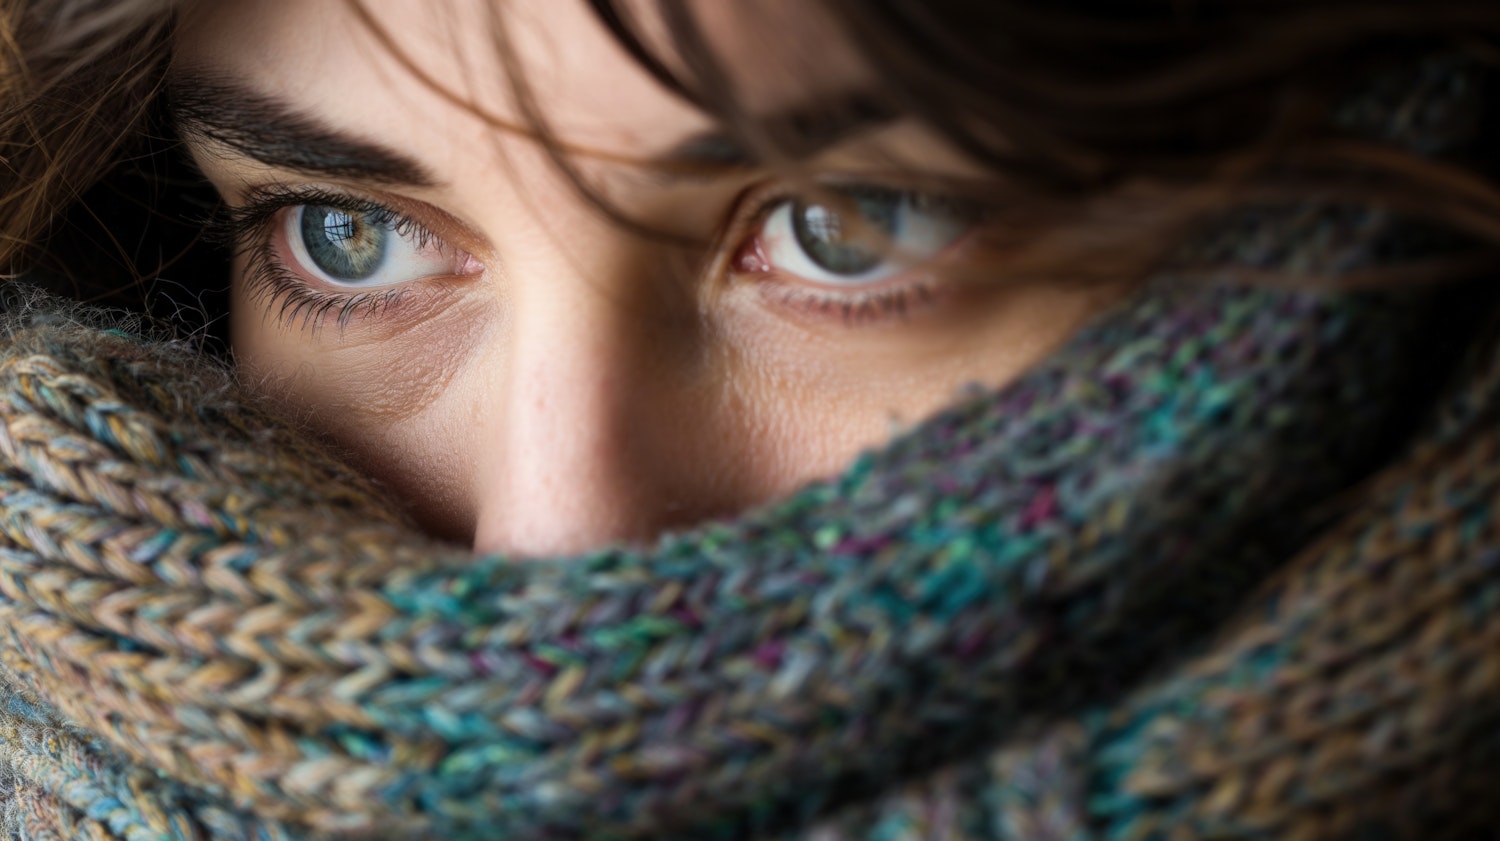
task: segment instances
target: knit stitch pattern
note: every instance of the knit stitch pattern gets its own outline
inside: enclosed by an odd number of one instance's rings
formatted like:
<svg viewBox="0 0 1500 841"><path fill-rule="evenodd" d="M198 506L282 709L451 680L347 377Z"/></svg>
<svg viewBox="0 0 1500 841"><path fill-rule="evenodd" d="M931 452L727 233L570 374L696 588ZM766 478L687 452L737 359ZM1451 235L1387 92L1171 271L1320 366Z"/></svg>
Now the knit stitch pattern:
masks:
<svg viewBox="0 0 1500 841"><path fill-rule="evenodd" d="M253 838L354 831L441 838L721 835L778 832L985 745L1001 746L1163 666L1213 619L1232 613L1251 584L1316 524L1308 512L1387 453L1394 396L1412 393L1407 358L1422 340L1423 306L1390 297L1165 283L1081 335L1059 355L1001 393L973 397L831 480L743 518L668 537L647 551L618 548L548 563L477 557L421 538L379 513L346 470L234 403L229 379L204 389L202 367L130 337L47 323L14 333L0 370L5 548L0 555L0 675L19 692L9 703L19 819L66 810L72 835ZM1113 730L1143 739L1127 722L1097 733L1096 783L1127 775L1107 771ZM1185 786L1171 750L1151 784ZM1210 691L1188 682L1175 701L1200 707ZM185 401L181 384L195 379L212 399ZM1090 824L1116 813L1094 794Z"/></svg>
<svg viewBox="0 0 1500 841"><path fill-rule="evenodd" d="M1500 364L1486 323L1461 369L1449 358L1472 321L1447 293L1358 292L1237 285L1212 275L1165 272L1013 384L968 396L831 478L742 516L631 545L546 561L477 556L415 533L373 487L241 393L231 373L177 345L56 315L12 315L0 353L0 758L11 836L32 839L570 838L1077 839L1458 837L1492 819L1500 690L1496 418ZM1383 259L1401 227L1373 208L1327 208L1231 219L1220 241L1239 265L1337 275Z"/></svg>

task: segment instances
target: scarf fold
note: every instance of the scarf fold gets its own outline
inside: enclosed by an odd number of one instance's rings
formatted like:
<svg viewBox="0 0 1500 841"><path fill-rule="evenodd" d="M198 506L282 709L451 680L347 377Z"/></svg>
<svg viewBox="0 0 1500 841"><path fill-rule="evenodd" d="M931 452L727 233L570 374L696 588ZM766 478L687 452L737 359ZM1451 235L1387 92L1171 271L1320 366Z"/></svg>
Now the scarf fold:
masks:
<svg viewBox="0 0 1500 841"><path fill-rule="evenodd" d="M1500 680L1496 517L1496 358L1488 320L1469 331L1471 295L1269 288L1167 273L1013 384L967 397L833 478L732 521L710 523L641 548L620 547L544 562L473 556L411 532L371 486L243 397L230 374L175 344L57 314L13 314L0 358L0 756L10 832L21 838L291 839L340 835L439 839L709 837L1084 839L1455 836L1492 818ZM1240 216L1224 228L1239 263L1336 274L1387 261L1404 228L1376 209Z"/></svg>

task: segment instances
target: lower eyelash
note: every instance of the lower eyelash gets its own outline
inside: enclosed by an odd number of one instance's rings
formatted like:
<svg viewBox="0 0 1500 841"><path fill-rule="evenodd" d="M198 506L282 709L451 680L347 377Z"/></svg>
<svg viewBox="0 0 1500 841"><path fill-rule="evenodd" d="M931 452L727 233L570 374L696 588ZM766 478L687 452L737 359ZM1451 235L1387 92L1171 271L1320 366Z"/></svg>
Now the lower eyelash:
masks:
<svg viewBox="0 0 1500 841"><path fill-rule="evenodd" d="M413 238L419 247L424 247L436 237L422 224L379 203L320 188L292 188L272 186L251 191L242 207L221 207L207 225L210 237L230 242L245 261L243 282L247 285L248 296L276 315L277 322L315 331L331 317L341 331L358 318L372 317L398 303L408 291L408 285L354 292L329 292L318 289L290 269L276 252L273 233L284 213L297 206L330 206L364 214L390 227L399 236Z"/></svg>
<svg viewBox="0 0 1500 841"><path fill-rule="evenodd" d="M297 324L298 329L315 331L331 317L341 331L358 318L372 317L398 302L407 290L404 286L362 292L330 293L315 289L287 268L276 255L268 231L263 230L243 251L245 259L243 280L247 289L247 296L275 314L278 323L285 325Z"/></svg>
<svg viewBox="0 0 1500 841"><path fill-rule="evenodd" d="M783 283L772 279L758 280L758 288L762 294L773 298L776 303L823 317L837 317L850 327L890 320L902 320L910 316L912 312L934 302L939 294L936 284L929 281L920 281L886 289L842 293L822 292L800 284Z"/></svg>

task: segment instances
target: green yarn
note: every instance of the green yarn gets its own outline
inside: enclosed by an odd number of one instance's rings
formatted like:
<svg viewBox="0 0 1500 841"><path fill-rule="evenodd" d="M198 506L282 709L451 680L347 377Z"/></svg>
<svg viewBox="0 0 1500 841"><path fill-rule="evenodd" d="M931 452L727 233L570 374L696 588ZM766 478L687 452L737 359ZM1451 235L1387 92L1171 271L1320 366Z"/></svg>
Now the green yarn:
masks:
<svg viewBox="0 0 1500 841"><path fill-rule="evenodd" d="M954 406L837 479L730 523L668 537L647 553L616 549L547 564L465 557L372 516L348 473L287 440L269 449L252 412L213 404L214 417L240 411L238 436L188 415L160 415L173 396L140 386L210 375L169 351L136 348L131 378L113 380L114 337L56 325L13 331L0 382L10 403L0 447L11 467L0 516L9 545L0 564L0 622L17 622L0 659L6 679L36 700L27 719L55 729L64 717L93 735L75 746L100 767L151 768L158 784L103 798L51 783L40 789L100 825L228 827L219 837L285 837L359 829L448 838L777 833L988 745L993 751L1188 652L1198 632L1235 611L1245 589L1217 586L1225 563L1242 564L1230 577L1251 584L1315 525L1305 516L1315 502L1387 458L1402 400L1417 387L1407 365L1427 340L1428 309L1397 298L1169 283L1154 287L1013 387ZM1111 789L1132 772L1108 770L1148 728L1121 725L1095 712L1097 788L1074 816L1080 825L1140 818L1141 807ZM1306 372L1227 410L1224 394L1266 382L1275 354L1215 365L1228 346L1206 340L1235 312L1258 343L1305 346ZM1163 328L1176 336L1150 353L1131 347L1132 371L1179 359L1189 343L1214 376L1186 389L1178 376L1093 381L1126 337ZM884 814L865 837L929 832L931 821L900 810ZM121 424L91 424L79 396L113 406ZM976 771L968 803L979 809L991 796ZM1178 716L1204 691L1170 694ZM1339 331L1305 331L1308 321L1345 321ZM1269 516L1283 525L1275 534L1253 532ZM203 518L208 502L238 515ZM985 823L965 805L954 820ZM1181 610L1185 591L1205 604Z"/></svg>
<svg viewBox="0 0 1500 841"><path fill-rule="evenodd" d="M736 519L664 536L655 544L538 562L471 555L410 531L368 483L268 415L222 370L179 346L48 316L11 315L0 360L0 752L11 835L110 839L491 838L1126 839L1456 836L1494 820L1500 709L1500 520L1500 350L1468 291L1381 293L1248 286L1169 269L1011 386L968 395L832 478ZM1377 210L1338 207L1320 212L1248 213L1226 220L1219 240L1240 264L1338 274L1389 259L1405 229Z"/></svg>

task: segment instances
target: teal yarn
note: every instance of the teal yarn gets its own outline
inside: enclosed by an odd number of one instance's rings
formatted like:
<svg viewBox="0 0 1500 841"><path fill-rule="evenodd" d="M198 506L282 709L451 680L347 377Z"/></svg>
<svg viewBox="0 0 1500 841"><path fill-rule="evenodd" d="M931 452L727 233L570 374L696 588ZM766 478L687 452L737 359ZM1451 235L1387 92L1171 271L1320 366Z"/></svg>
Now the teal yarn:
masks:
<svg viewBox="0 0 1500 841"><path fill-rule="evenodd" d="M434 838L690 836L778 833L978 749L1004 745L1050 720L1072 715L1178 657L1319 523L1315 504L1389 457L1402 399L1417 392L1408 360L1426 343L1427 308L1409 298L1161 283L1011 387L969 399L828 482L744 518L665 538L648 552L618 548L547 564L469 557L370 516L354 479L331 463L269 447L248 409L226 424L226 404L180 403L180 383L207 376L166 349L55 324L15 332L0 383L12 408L0 446L10 466L0 525L11 544L0 559L0 622L26 617L3 645L3 677L38 709L87 733L71 747L107 774L49 763L31 783L110 832L237 838L380 831ZM144 685L123 670L143 665L178 682ZM233 756L219 767L173 758ZM1133 340L1169 328L1171 339ZM185 413L166 421L162 402Z"/></svg>
<svg viewBox="0 0 1500 841"><path fill-rule="evenodd" d="M635 546L541 561L474 556L413 532L369 483L285 426L227 372L178 345L44 311L9 316L0 361L0 742L7 829L13 837L122 839L487 838L1083 839L1461 837L1494 821L1500 670L1495 499L1500 498L1500 369L1488 296L1470 289L1366 292L1234 284L1232 268L1296 270L1335 279L1421 251L1420 236L1375 208L1243 211L1198 242L1196 258L1170 267L1013 384L970 395L831 478L758 510Z"/></svg>

